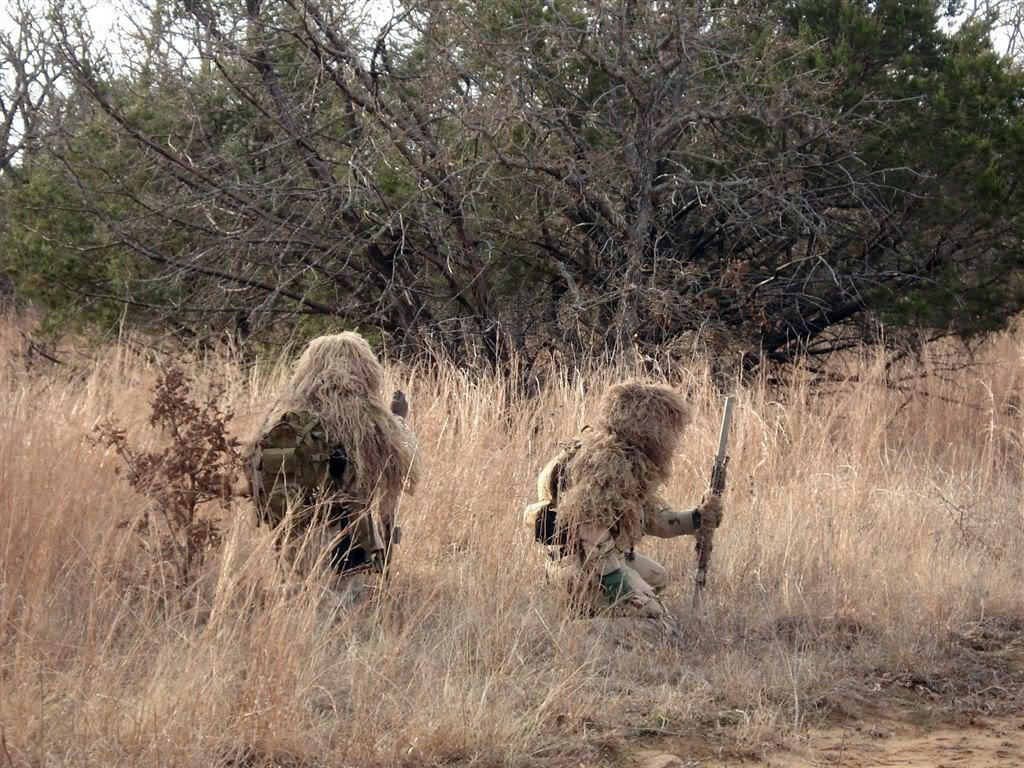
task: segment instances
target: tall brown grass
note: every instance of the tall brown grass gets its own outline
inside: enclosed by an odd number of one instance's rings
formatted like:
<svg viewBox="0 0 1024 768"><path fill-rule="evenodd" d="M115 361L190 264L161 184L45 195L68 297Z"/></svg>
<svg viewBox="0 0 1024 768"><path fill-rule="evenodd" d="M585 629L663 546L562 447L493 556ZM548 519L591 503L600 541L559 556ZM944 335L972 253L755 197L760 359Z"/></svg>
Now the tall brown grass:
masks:
<svg viewBox="0 0 1024 768"><path fill-rule="evenodd" d="M623 372L549 370L536 398L519 401L500 380L446 368L391 368L388 379L408 391L425 466L422 485L398 510L404 534L388 596L336 613L314 578L299 595L273 589L280 577L270 543L242 501L224 512L224 540L189 591L173 591L146 562L124 522L145 504L117 476L117 459L86 439L94 424L113 415L144 443L154 362L128 345L116 345L77 369L25 370L10 321L0 340L0 613L1 763L18 766L295 765L573 765L615 760L635 736L703 732L731 751L755 750L795 738L808 722L886 694L883 683L909 675L951 679L962 703L997 684L971 677L970 657L956 640L990 620L1012 627L1024 617L1024 504L1022 500L1022 418L1014 405L1024 383L1021 340L1010 333L990 341L976 365L946 379L926 369L907 393L882 387L882 362L868 353L849 361L850 382L824 393L796 375L787 386L740 385L724 523L716 539L703 621L687 619L694 557L691 538L651 543L645 548L677 577L668 598L684 618L683 646L629 650L611 642L597 622L564 619L543 577L543 558L520 519L539 467L591 415L603 388ZM687 391L696 413L667 495L683 506L700 499L713 453L720 399L701 360L668 375ZM198 382L227 382L240 435L250 431L283 378L280 365L243 367L225 354L193 362Z"/></svg>

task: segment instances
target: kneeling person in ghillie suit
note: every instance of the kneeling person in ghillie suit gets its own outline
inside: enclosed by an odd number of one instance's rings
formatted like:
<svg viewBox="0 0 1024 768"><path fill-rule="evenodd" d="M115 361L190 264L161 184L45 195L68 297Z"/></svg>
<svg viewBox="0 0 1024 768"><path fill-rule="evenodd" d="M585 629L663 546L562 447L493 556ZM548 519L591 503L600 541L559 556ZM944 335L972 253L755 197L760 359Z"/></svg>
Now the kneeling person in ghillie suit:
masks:
<svg viewBox="0 0 1024 768"><path fill-rule="evenodd" d="M272 527L293 557L303 544L313 544L313 551L304 552L311 559L327 563L337 574L361 570L383 572L398 536L393 520L402 491L413 491L417 478L416 440L404 421L408 408L403 394L396 391L389 410L382 400L383 369L367 342L357 333L348 332L316 338L306 347L282 395L271 409L252 451L252 486L258 522ZM315 551L320 543L328 550Z"/></svg>
<svg viewBox="0 0 1024 768"><path fill-rule="evenodd" d="M591 614L611 605L614 613L638 616L671 633L676 623L658 597L670 580L666 568L634 551L646 534L664 538L696 534L703 516L717 527L723 515L719 498L711 495L697 508L682 511L672 508L657 492L669 476L674 452L689 421L689 412L680 395L667 386L630 381L613 386L605 396L598 420L584 430L543 468L538 479L539 501L527 507L527 520L534 528L535 539L548 546L548 567L567 584L577 610Z"/></svg>

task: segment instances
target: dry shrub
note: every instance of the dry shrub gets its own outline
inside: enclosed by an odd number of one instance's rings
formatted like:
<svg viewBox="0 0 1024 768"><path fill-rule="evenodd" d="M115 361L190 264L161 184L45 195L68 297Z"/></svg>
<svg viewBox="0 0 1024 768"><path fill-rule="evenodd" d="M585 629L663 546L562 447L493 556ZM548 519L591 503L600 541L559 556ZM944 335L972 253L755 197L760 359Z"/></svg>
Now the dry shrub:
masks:
<svg viewBox="0 0 1024 768"><path fill-rule="evenodd" d="M312 575L297 594L282 592L271 537L254 527L248 503L233 499L218 522L224 542L194 569L189 601L170 602L145 582L132 532L118 525L152 504L115 475L121 459L85 439L95 424L115 417L137 451L161 452L167 445L148 430L149 396L160 370L122 344L79 372L22 372L0 340L0 717L14 766L244 765L248 766L589 765L622 760L633 739L686 733L738 754L786 742L825 717L885 706L888 697L1002 709L1024 706L1014 629L1024 615L1024 512L1020 482L1021 418L1008 404L1024 379L1020 340L1008 333L992 340L980 357L982 364L951 379L926 373L909 393L884 388L884 364L868 355L848 361L857 379L824 395L798 376L785 388L757 383L739 388L725 520L718 532L702 623L685 621L694 563L691 539L643 544L676 577L666 599L684 615L684 645L630 654L603 637L601 623L565 619L542 576L543 561L520 517L538 470L559 444L595 414L603 389L629 372L603 368L581 373L551 369L532 400L519 400L501 380L449 368L389 368L386 385L407 391L425 470L415 496L403 498L397 514L405 532L386 597L341 610ZM683 505L701 497L719 423L721 398L701 360L666 375L686 388L694 416L665 495ZM274 365L244 370L228 357L195 362L195 392L227 380L237 439L247 438L287 373Z"/></svg>
<svg viewBox="0 0 1024 768"><path fill-rule="evenodd" d="M133 447L125 430L113 419L104 420L93 430L96 442L113 450L124 463L124 474L130 486L151 501L148 506L123 522L141 536L144 549L157 565L168 562L174 565L177 587L189 586L196 569L200 568L208 551L220 542L219 518L222 510L210 510L211 503L228 501L242 464L239 441L229 434L228 426L233 414L230 407L222 407L223 387L214 387L197 401L184 369L170 365L158 374L154 385L149 423L160 434L163 444L157 451Z"/></svg>

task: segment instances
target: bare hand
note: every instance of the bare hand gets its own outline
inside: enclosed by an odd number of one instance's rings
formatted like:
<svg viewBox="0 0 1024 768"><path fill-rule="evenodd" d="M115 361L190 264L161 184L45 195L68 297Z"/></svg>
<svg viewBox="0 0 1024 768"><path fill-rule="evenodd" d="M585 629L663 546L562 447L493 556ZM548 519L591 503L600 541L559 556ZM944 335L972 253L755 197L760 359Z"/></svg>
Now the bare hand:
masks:
<svg viewBox="0 0 1024 768"><path fill-rule="evenodd" d="M408 414L408 403L405 394L400 390L395 390L391 402L390 409L393 414L402 418L406 418Z"/></svg>

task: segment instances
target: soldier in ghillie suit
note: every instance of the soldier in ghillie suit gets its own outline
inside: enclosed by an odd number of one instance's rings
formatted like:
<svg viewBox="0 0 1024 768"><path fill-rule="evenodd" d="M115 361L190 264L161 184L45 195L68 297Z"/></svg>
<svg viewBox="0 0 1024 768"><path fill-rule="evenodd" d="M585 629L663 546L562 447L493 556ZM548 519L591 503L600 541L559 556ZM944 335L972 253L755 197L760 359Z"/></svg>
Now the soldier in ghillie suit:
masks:
<svg viewBox="0 0 1024 768"><path fill-rule="evenodd" d="M720 499L710 495L695 509L677 511L658 495L659 487L668 479L676 446L689 422L689 412L680 395L669 387L632 381L613 386L606 395L597 421L585 429L543 468L538 479L538 501L527 508L527 521L533 525L536 539L548 546L548 570L567 585L575 610L591 616L610 606L612 614L636 616L670 634L676 630L675 620L657 596L669 582L668 572L659 564L634 551L645 534L666 538L696 533L703 517L717 527L723 517Z"/></svg>
<svg viewBox="0 0 1024 768"><path fill-rule="evenodd" d="M366 341L356 333L349 332L315 338L304 351L285 390L270 410L252 453L252 484L258 522L272 527L292 559L306 544L305 559L323 562L340 575L356 571L384 572L396 540L395 513L402 492L413 490L417 480L416 440L404 421L408 408L404 395L396 390L389 410L382 399L383 369Z"/></svg>

